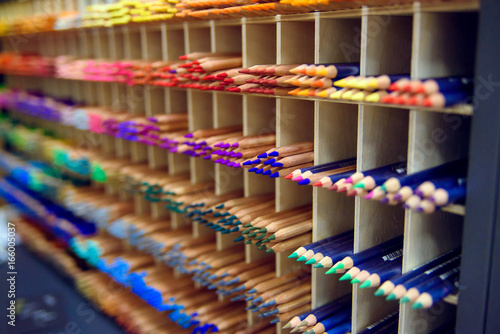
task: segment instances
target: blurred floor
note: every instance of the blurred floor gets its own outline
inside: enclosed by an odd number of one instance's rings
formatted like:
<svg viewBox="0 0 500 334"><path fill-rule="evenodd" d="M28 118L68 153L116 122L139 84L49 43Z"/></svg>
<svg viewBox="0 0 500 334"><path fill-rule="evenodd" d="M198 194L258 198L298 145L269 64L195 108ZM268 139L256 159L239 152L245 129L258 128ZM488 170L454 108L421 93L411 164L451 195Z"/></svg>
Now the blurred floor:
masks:
<svg viewBox="0 0 500 334"><path fill-rule="evenodd" d="M0 265L0 300L1 306L0 333L15 334L27 333L40 334L119 334L125 333L113 320L95 310L88 301L79 295L69 281L62 277L45 263L27 250L21 245L16 245L16 265L17 269L16 290L16 299L25 306L23 315L29 320L22 320L22 315L18 314L16 318L16 328L7 325L6 309L8 300L7 269L6 263Z"/></svg>

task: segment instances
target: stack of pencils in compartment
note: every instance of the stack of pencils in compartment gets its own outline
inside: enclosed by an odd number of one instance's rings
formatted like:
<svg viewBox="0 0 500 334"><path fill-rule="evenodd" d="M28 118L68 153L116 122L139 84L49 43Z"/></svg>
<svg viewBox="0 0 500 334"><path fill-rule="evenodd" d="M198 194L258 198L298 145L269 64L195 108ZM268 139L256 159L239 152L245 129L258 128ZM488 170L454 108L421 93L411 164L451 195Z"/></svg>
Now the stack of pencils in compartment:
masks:
<svg viewBox="0 0 500 334"><path fill-rule="evenodd" d="M410 78L409 74L399 74L395 75L382 75L377 77L367 76L350 76L338 81L334 82L334 86L343 88L329 98L357 101L361 101L388 104L392 104L438 108L442 108L460 104L469 103L468 98L472 95L473 81L472 77L466 76L456 76L436 78L418 79L414 79Z"/></svg>
<svg viewBox="0 0 500 334"><path fill-rule="evenodd" d="M312 9L294 7L287 4L280 3L274 0L261 0L257 1L247 0L232 0L228 1L212 0L184 0L176 5L179 12L176 14L176 18L185 19L202 19L206 20L236 18L244 17L271 16L278 14L284 14L303 13L312 11Z"/></svg>
<svg viewBox="0 0 500 334"><path fill-rule="evenodd" d="M278 253L292 250L299 244L305 240L311 240L312 222L312 213L310 205L307 205L299 207L293 208L258 217L245 225L237 231L241 231L241 236L234 240L235 242L244 240L246 244L253 244L260 250L264 250L269 253Z"/></svg>
<svg viewBox="0 0 500 334"><path fill-rule="evenodd" d="M289 95L305 97L333 98L338 91L338 87L333 84L344 78L359 75L359 63L336 63L332 64L301 64L293 68L290 72L295 75L284 82L300 88L293 89L288 93Z"/></svg>
<svg viewBox="0 0 500 334"><path fill-rule="evenodd" d="M432 213L438 209L453 204L464 204L466 193L467 159L461 159L407 175L407 161L392 164L361 172L352 173L352 171L337 173L330 167L345 161L333 162L314 166L296 169L285 177L297 182L301 185L310 185L336 191L340 193L344 193L348 196L361 196L369 200L376 200L389 205L403 204L404 208L415 210L419 212Z"/></svg>
<svg viewBox="0 0 500 334"><path fill-rule="evenodd" d="M177 11L175 5L178 0L149 0L145 1L135 0L120 0L113 3L99 4L91 5L87 7L85 13L82 14L82 27L109 27L117 25L122 25L130 23L141 23L172 19Z"/></svg>
<svg viewBox="0 0 500 334"><path fill-rule="evenodd" d="M286 175L296 168L305 168L311 166L314 160L314 142L301 142L295 144L272 148L242 162L242 167L247 168L249 172L253 172L271 177L272 178L278 178Z"/></svg>
<svg viewBox="0 0 500 334"><path fill-rule="evenodd" d="M315 309L303 313L294 317L287 323L283 327L283 329L291 329L291 333L300 332L310 334L315 334L330 333L341 334L350 333L351 329L352 295L348 295L332 301Z"/></svg>
<svg viewBox="0 0 500 334"><path fill-rule="evenodd" d="M5 53L0 53L0 73L6 74L31 76L52 77L55 75L56 65L53 57L44 57L33 54Z"/></svg>
<svg viewBox="0 0 500 334"><path fill-rule="evenodd" d="M386 296L386 300L398 300L402 303L412 303L412 308L417 309L428 308L450 295L458 292L458 288L460 272L461 249L455 249L444 254L424 264L405 273L396 275L386 280L380 282L382 283L375 293L376 296Z"/></svg>

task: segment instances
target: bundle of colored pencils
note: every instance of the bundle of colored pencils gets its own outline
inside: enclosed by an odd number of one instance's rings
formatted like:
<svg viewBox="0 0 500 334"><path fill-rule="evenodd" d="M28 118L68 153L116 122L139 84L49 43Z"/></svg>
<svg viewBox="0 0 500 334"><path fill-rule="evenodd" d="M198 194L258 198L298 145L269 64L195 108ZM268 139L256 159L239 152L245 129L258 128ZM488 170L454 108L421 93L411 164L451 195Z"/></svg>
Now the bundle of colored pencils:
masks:
<svg viewBox="0 0 500 334"><path fill-rule="evenodd" d="M377 77L351 76L335 82L334 85L343 88L329 98L333 98L389 104L393 104L439 108L449 107L454 105L467 103L472 91L473 78L465 76L421 79L411 79L408 74L398 74L396 75L382 75Z"/></svg>
<svg viewBox="0 0 500 334"><path fill-rule="evenodd" d="M150 22L169 19L173 18L177 10L175 6L178 0L156 0L140 1L120 0L113 3L99 4L91 5L86 8L86 12L82 14L82 27L108 27L127 24L132 22L139 23Z"/></svg>
<svg viewBox="0 0 500 334"><path fill-rule="evenodd" d="M315 242L309 245L300 247L291 254L288 258L295 258L299 261L306 261L306 264L314 264L314 268L330 268L325 274L343 273L347 270L351 270L343 276L341 280L353 279L356 275L360 274L361 270L367 270L359 278L351 283L363 283L359 280L364 277L365 281L370 275L368 270L382 266L386 266L395 272L401 272L402 237L394 238L366 250L357 253L353 253L353 230ZM355 264L356 268L352 269Z"/></svg>
<svg viewBox="0 0 500 334"><path fill-rule="evenodd" d="M285 329L291 329L291 332L301 332L311 334L331 333L340 334L350 333L351 329L352 295L349 295L344 297L334 300L322 306L294 317L282 328Z"/></svg>
<svg viewBox="0 0 500 334"><path fill-rule="evenodd" d="M415 210L419 212L431 213L440 208L456 203L463 204L466 194L467 159L462 159L411 174L407 174L407 162L396 163L361 172L352 173L352 171L342 172L343 169L336 169L331 167L346 162L346 160L296 169L285 177L297 182L301 185L311 185L336 191L340 193L345 192L347 196L362 196L366 199L373 200L378 200L382 203L392 205L403 204L404 208ZM356 159L348 160L355 164Z"/></svg>
<svg viewBox="0 0 500 334"><path fill-rule="evenodd" d="M6 74L19 75L47 77L54 77L56 69L56 65L53 57L42 57L37 55L31 54L7 53L0 53L0 73Z"/></svg>
<svg viewBox="0 0 500 334"><path fill-rule="evenodd" d="M228 1L212 0L185 0L175 6L179 11L176 15L177 18L184 19L188 19L192 18L208 20L215 19L221 19L247 17L266 16L270 16L278 14L288 14L310 12L312 9L294 7L287 4L283 4L273 0L261 0L257 1L247 0L232 0Z"/></svg>
<svg viewBox="0 0 500 334"><path fill-rule="evenodd" d="M300 87L292 90L288 93L289 95L307 97L315 97L324 98L328 97L332 98L337 93L338 89L333 83L341 79L359 74L359 63L337 63L333 64L300 64L289 71L295 75L286 80L285 83Z"/></svg>
<svg viewBox="0 0 500 334"><path fill-rule="evenodd" d="M458 286L460 270L461 249L455 249L444 254L436 258L429 262L402 274L401 273L385 281L374 294L377 296L387 296L386 300L400 300L400 304L409 302L413 303L412 308L416 309L425 308L429 308L434 304L444 299L445 297L458 291Z"/></svg>
<svg viewBox="0 0 500 334"><path fill-rule="evenodd" d="M311 142L304 142L280 147L274 147L242 162L242 167L247 168L249 172L254 172L258 174L266 175L272 178L288 175L290 172L298 167L303 168L311 166L314 160L314 144Z"/></svg>

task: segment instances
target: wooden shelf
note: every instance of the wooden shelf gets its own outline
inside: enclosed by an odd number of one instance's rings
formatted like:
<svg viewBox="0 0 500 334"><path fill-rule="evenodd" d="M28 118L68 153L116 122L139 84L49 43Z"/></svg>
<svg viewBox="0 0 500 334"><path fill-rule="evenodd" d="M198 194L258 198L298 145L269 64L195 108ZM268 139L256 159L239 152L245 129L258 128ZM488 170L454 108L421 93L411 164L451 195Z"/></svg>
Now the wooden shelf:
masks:
<svg viewBox="0 0 500 334"><path fill-rule="evenodd" d="M411 73L413 77L424 78L472 73L477 17L478 1L401 4L394 7L378 7L302 14L223 20L172 22L99 28L76 29L19 36L28 39L28 43L11 44L8 36L0 39L3 51L38 52L46 57L64 54L85 58L176 60L180 55L196 51L241 51L245 68L256 64L301 62L314 63L361 61L361 76L385 73ZM119 84L14 76L7 76L7 85L40 90L59 97L71 96L88 104L112 106L115 110L126 109L133 115L148 115L164 113L188 113L190 130L241 123L246 136L266 130L276 131L279 146L305 140L315 140L315 164L358 156L358 169L364 170L407 159L410 172L420 171L467 155L472 105L436 109L307 98L190 90L178 88L130 86ZM431 215L419 214L318 189L300 187L286 180L275 180L248 173L242 173L205 161L117 139L106 142L102 136L90 136L80 131L55 130L70 136L78 143L88 143L106 150L108 154L138 162L147 162L152 169L167 167L171 175L189 171L192 183L213 180L219 195L242 187L246 196L276 192L276 210L283 210L300 204L313 203L313 237L314 241L355 228L355 251L363 250L399 234L404 234L403 270L407 271L460 244L465 208L457 204ZM373 296L373 291L360 290L313 269L312 302L314 308L353 291L352 333L356 333L399 307ZM456 312L447 304L440 317L429 317L428 311L416 312L405 306L400 308L399 332L407 334L427 334ZM277 276L292 269L285 255L276 255ZM264 255L249 244L240 248L249 262ZM168 214L137 200L137 212L150 212L157 216ZM232 243L233 236L218 234L217 247L222 250ZM213 231L193 223L193 234L197 237ZM183 216L170 214L176 227L186 224ZM425 319L427 325L424 332L418 332L417 323Z"/></svg>

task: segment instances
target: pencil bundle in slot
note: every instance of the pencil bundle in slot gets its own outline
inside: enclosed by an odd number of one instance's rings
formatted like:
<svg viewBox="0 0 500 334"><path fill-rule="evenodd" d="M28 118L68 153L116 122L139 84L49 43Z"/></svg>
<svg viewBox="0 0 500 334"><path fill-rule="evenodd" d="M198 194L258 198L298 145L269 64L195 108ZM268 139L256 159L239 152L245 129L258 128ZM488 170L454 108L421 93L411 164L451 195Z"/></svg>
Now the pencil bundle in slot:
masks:
<svg viewBox="0 0 500 334"><path fill-rule="evenodd" d="M218 197L219 200L214 205L212 201L205 203L203 207L199 206L193 209L188 215L192 220L224 234L240 231L243 225L258 217L258 216L274 212L275 205L274 201L275 193L262 194L246 197L232 198L228 199L224 196ZM209 203L212 205L207 205Z"/></svg>
<svg viewBox="0 0 500 334"><path fill-rule="evenodd" d="M283 177L296 182L300 185L310 185L317 186L322 185L321 180L326 184L329 182L336 182L349 176L356 168L357 159L355 158L344 159L344 160L306 167L295 169L290 173Z"/></svg>
<svg viewBox="0 0 500 334"><path fill-rule="evenodd" d="M226 91L240 93L247 93L262 94L280 96L287 96L293 86L285 81L293 77L293 74L289 71L297 65L282 64L284 65L274 64L270 64L268 65L257 65L244 69L240 69L234 76L225 78L220 84L220 85L224 86Z"/></svg>
<svg viewBox="0 0 500 334"><path fill-rule="evenodd" d="M313 97L324 98L329 97L338 91L338 87L334 85L334 82L346 77L360 74L359 73L359 63L338 63L334 64L301 64L291 69L290 72L295 75L284 81L284 83L299 87L289 91L289 95L304 97Z"/></svg>
<svg viewBox="0 0 500 334"><path fill-rule="evenodd" d="M434 304L444 299L445 297L458 291L458 286L460 271L461 249L459 248L443 254L427 263L402 274L401 273L383 282L379 288L375 291L375 296L386 296L386 300L398 300L402 303L412 303L412 308L416 309L425 308L429 308Z"/></svg>
<svg viewBox="0 0 500 334"><path fill-rule="evenodd" d="M297 168L308 167L313 166L314 156L314 144L311 142L303 142L285 146L272 148L263 153L257 155L244 161L241 165L249 171L268 176L272 178L284 177Z"/></svg>
<svg viewBox="0 0 500 334"><path fill-rule="evenodd" d="M283 326L283 329L289 329L293 332L299 332L311 334L332 333L344 334L345 333L350 333L352 305L352 295L348 295L332 301L322 306L295 316Z"/></svg>
<svg viewBox="0 0 500 334"><path fill-rule="evenodd" d="M245 294L240 293L241 297L233 298L238 300L243 298L250 304L247 309L257 313L259 318L269 319L270 323L276 323L282 321L286 321L297 315L310 309L311 293L311 289L310 272L304 272L293 272L280 277L264 278L258 283L253 285L251 289L247 290L251 282L244 284L243 290L246 290Z"/></svg>
<svg viewBox="0 0 500 334"><path fill-rule="evenodd" d="M288 257L292 259L296 259L300 262L304 262L308 265L314 264L314 268L330 268L335 263L346 256L351 255L353 251L353 241L354 237L353 230L351 230L304 246L303 245L299 247ZM341 269L342 270L333 270L327 274L336 273L342 273L345 271Z"/></svg>
<svg viewBox="0 0 500 334"><path fill-rule="evenodd" d="M53 77L56 70L55 61L54 57L44 57L32 54L12 53L0 53L0 73L6 74L45 77Z"/></svg>
<svg viewBox="0 0 500 334"><path fill-rule="evenodd" d="M264 250L268 253L277 253L289 251L306 242L311 241L312 219L312 209L309 204L304 206L290 209L278 212L273 211L255 218L243 225L241 232L241 236L234 240L235 242L244 240L244 244L253 244L260 250Z"/></svg>
<svg viewBox="0 0 500 334"><path fill-rule="evenodd" d="M109 277L107 275L96 270L87 270L79 275L75 280L75 284L79 292L86 297L97 307L103 312L114 319L121 326L130 331L141 333L148 333L152 331L159 334L167 334L171 332L172 323L164 312L160 312L145 302L139 297L128 290L123 288ZM189 331L177 328L178 333L189 333Z"/></svg>
<svg viewBox="0 0 500 334"><path fill-rule="evenodd" d="M341 89L325 97L333 99L370 102L374 103L391 104L438 108L442 108L467 103L473 88L473 82L472 78L467 76L423 79L411 79L410 74L395 74L385 75L375 76L349 76L334 82L333 84Z"/></svg>
<svg viewBox="0 0 500 334"><path fill-rule="evenodd" d="M249 263L242 261L216 269L206 269L206 272L196 273L193 279L202 286L207 286L209 290L216 290L216 293L223 296L234 296L243 289L238 288L251 280L274 271L275 267L271 257L266 257L259 260L253 261Z"/></svg>
<svg viewBox="0 0 500 334"><path fill-rule="evenodd" d="M352 174L347 177L325 176L312 185L347 194L347 196L361 196L369 200L376 200L382 203L392 205L403 204L404 208L426 213L433 213L438 209L448 205L458 203L463 204L466 196L466 179L468 159L461 159L412 174L407 174L407 165L405 161L388 165L365 171ZM302 170L297 170L290 176L301 175Z"/></svg>
<svg viewBox="0 0 500 334"><path fill-rule="evenodd" d="M225 1L191 1L187 2L183 1L176 6L181 11L175 15L180 19L188 19L193 18L207 20L226 18L253 17L260 16L270 16L280 14L307 13L312 9L295 7L275 1L259 1L237 0L233 0L229 2ZM198 5L193 6L193 4L200 2L202 6Z"/></svg>
<svg viewBox="0 0 500 334"><path fill-rule="evenodd" d="M112 3L90 5L86 7L86 11L82 15L82 27L110 27L118 25L123 25L131 23L139 23L159 21L173 18L177 12L175 5L178 1L177 0L161 1L154 0L144 1L132 1L123 0Z"/></svg>
<svg viewBox="0 0 500 334"><path fill-rule="evenodd" d="M390 93L381 99L381 103L398 104L437 108L442 108L467 103L472 95L473 87L473 78L466 76L459 76L455 77L432 78L426 79L416 79L402 78L392 83L389 88Z"/></svg>
<svg viewBox="0 0 500 334"><path fill-rule="evenodd" d="M195 52L179 57L180 60L184 60L185 62L168 71L174 76L165 79L165 82L171 81L173 85L183 88L193 88L207 90L213 87L219 86L219 81L230 75L234 75L238 72L234 71L242 66L242 61L241 53L233 52Z"/></svg>
<svg viewBox="0 0 500 334"><path fill-rule="evenodd" d="M276 134L272 133L256 135L243 136L242 130L241 126L230 126L213 129L202 129L186 135L187 139L180 145L171 150L180 153L186 154L195 157L201 157L206 160L210 160L229 167L240 168L243 162L254 156L265 152L270 149L275 147Z"/></svg>

